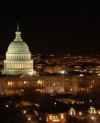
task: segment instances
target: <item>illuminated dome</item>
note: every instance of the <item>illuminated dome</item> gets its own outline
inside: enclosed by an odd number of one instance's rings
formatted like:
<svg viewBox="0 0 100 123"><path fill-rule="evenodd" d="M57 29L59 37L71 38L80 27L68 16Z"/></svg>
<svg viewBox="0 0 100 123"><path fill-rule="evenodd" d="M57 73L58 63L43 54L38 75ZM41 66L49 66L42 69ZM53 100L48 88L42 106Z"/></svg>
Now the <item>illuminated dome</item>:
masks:
<svg viewBox="0 0 100 123"><path fill-rule="evenodd" d="M12 41L8 47L8 49L6 53L6 60L4 60L4 69L3 73L5 74L9 74L14 75L12 74L16 75L21 74L25 74L32 73L34 71L33 68L33 60L31 58L31 54L29 50L28 45L23 41L21 37L21 33L19 29L19 25L17 25L17 31L15 33L16 35L14 41Z"/></svg>
<svg viewBox="0 0 100 123"><path fill-rule="evenodd" d="M8 50L6 54L15 54L20 53L18 54L23 53L24 54L25 53L29 53L30 55L30 53L29 49L27 45L21 38L21 33L19 29L19 26L17 26L16 36L14 40L14 41L11 42L8 48Z"/></svg>
<svg viewBox="0 0 100 123"><path fill-rule="evenodd" d="M13 53L17 54L15 53L30 53L29 49L27 45L24 41L14 41L12 42L11 42L8 48L7 54L8 52L8 54L10 53L14 54Z"/></svg>

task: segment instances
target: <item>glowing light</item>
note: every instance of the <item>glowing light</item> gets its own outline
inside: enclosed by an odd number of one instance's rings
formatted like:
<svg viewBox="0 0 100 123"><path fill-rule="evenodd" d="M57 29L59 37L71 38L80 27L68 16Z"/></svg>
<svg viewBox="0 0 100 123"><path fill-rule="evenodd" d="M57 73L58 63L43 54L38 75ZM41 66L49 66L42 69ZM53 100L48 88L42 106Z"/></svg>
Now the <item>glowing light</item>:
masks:
<svg viewBox="0 0 100 123"><path fill-rule="evenodd" d="M24 81L24 85L26 85L26 81Z"/></svg>
<svg viewBox="0 0 100 123"><path fill-rule="evenodd" d="M89 102L92 102L92 100L89 100Z"/></svg>
<svg viewBox="0 0 100 123"><path fill-rule="evenodd" d="M94 120L94 117L92 115L91 119Z"/></svg>
<svg viewBox="0 0 100 123"><path fill-rule="evenodd" d="M32 120L30 119L32 118L28 117L28 121Z"/></svg>
<svg viewBox="0 0 100 123"><path fill-rule="evenodd" d="M58 104L56 103L55 101L54 105Z"/></svg>
<svg viewBox="0 0 100 123"><path fill-rule="evenodd" d="M65 74L65 71L62 71L59 73L64 74Z"/></svg>
<svg viewBox="0 0 100 123"><path fill-rule="evenodd" d="M69 90L72 91L72 88Z"/></svg>
<svg viewBox="0 0 100 123"><path fill-rule="evenodd" d="M64 115L62 113L61 115L61 119L64 119Z"/></svg>
<svg viewBox="0 0 100 123"><path fill-rule="evenodd" d="M82 115L82 112L79 112L79 115Z"/></svg>
<svg viewBox="0 0 100 123"><path fill-rule="evenodd" d="M80 76L85 76L82 74L80 74Z"/></svg>
<svg viewBox="0 0 100 123"><path fill-rule="evenodd" d="M23 113L26 114L26 110L24 110Z"/></svg>
<svg viewBox="0 0 100 123"><path fill-rule="evenodd" d="M6 105L6 107L9 107L9 105Z"/></svg>

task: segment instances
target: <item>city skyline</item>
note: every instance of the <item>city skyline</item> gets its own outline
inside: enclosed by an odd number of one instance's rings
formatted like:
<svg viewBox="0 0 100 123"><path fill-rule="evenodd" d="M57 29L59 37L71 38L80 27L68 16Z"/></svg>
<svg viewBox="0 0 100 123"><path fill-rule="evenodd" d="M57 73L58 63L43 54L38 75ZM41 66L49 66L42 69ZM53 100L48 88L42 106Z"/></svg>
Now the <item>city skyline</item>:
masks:
<svg viewBox="0 0 100 123"><path fill-rule="evenodd" d="M17 22L19 22L20 30L22 33L22 39L27 43L32 54L37 53L76 53L74 54L87 53L100 52L100 28L99 15L100 11L98 2L90 1L70 1L59 1L61 0L50 1L42 0L29 2L27 1L22 2L18 0L16 0L12 2L1 2L0 9L0 41L2 45L0 45L0 54L5 54L8 46L15 37L15 34Z"/></svg>

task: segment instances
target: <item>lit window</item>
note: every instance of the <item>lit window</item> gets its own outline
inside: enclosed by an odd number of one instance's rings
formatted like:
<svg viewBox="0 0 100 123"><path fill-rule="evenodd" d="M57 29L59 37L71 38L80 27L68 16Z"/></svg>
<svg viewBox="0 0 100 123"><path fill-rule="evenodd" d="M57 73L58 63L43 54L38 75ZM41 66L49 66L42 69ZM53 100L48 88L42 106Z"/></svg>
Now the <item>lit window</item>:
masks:
<svg viewBox="0 0 100 123"><path fill-rule="evenodd" d="M55 86L55 83L53 83L53 86Z"/></svg>
<svg viewBox="0 0 100 123"><path fill-rule="evenodd" d="M64 119L64 115L62 113L61 115L61 119Z"/></svg>
<svg viewBox="0 0 100 123"><path fill-rule="evenodd" d="M26 85L26 81L24 81L24 85Z"/></svg>

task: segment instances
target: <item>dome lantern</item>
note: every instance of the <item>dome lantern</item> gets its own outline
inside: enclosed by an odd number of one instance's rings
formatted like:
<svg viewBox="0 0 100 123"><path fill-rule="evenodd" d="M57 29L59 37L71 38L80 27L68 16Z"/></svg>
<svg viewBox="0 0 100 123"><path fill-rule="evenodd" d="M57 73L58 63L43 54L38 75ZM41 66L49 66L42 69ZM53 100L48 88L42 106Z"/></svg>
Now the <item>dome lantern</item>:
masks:
<svg viewBox="0 0 100 123"><path fill-rule="evenodd" d="M15 33L16 36L15 37L14 41L22 41L21 37L21 33L19 27L19 23L17 23L17 29Z"/></svg>

